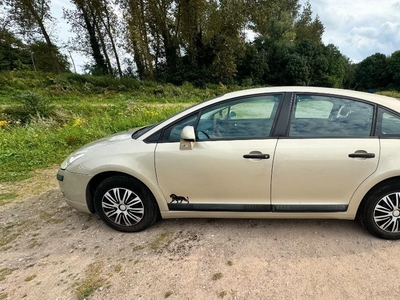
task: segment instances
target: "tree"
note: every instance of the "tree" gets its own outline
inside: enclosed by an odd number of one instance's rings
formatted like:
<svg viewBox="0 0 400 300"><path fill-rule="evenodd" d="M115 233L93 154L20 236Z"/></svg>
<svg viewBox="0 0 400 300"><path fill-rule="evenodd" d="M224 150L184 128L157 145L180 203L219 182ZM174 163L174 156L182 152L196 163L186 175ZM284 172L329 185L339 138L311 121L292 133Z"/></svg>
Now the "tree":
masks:
<svg viewBox="0 0 400 300"><path fill-rule="evenodd" d="M28 50L31 54L32 62L34 62L34 68L38 71L46 72L50 72L54 71L54 66L52 60L47 59L52 55L54 55L54 51L56 51L55 55L58 67L61 72L65 72L69 70L70 65L68 61L66 56L60 53L57 48L51 47L46 43L41 41L36 41L28 45Z"/></svg>
<svg viewBox="0 0 400 300"><path fill-rule="evenodd" d="M6 23L2 22L3 26L0 29L0 70L26 69L31 68L32 64L30 54L25 44L6 28Z"/></svg>
<svg viewBox="0 0 400 300"><path fill-rule="evenodd" d="M324 31L324 27L318 16L318 14L314 20L312 18L312 12L311 5L309 1L307 1L304 7L302 12L299 17L295 22L295 30L296 36L295 40L297 41L308 40L312 41L316 43L321 43L322 37Z"/></svg>
<svg viewBox="0 0 400 300"><path fill-rule="evenodd" d="M242 31L246 21L246 15L242 13L244 12L245 2L241 1L231 1L226 0L222 1L211 1L209 9L208 18L209 25L208 26L203 37L204 42L212 45L214 56L211 68L215 82L232 83L237 73L236 59L244 55L245 45L245 37Z"/></svg>
<svg viewBox="0 0 400 300"><path fill-rule="evenodd" d="M297 16L300 6L297 0L247 0L246 5L249 16L249 27L263 38L269 38L273 40L285 40L289 41L294 38L293 29L293 23Z"/></svg>
<svg viewBox="0 0 400 300"><path fill-rule="evenodd" d="M149 80L154 79L154 73L153 56L151 52L149 36L150 36L148 22L146 7L147 3L143 0L118 0L124 14L124 18L126 23L125 41L126 39L125 47L128 52L132 53L137 69L138 77L143 80ZM159 51L159 47L156 47L156 58ZM159 36L155 36L155 40L159 43Z"/></svg>
<svg viewBox="0 0 400 300"><path fill-rule="evenodd" d="M64 17L71 26L72 30L77 34L78 38L77 44L85 46L89 45L89 50L86 51L93 57L94 64L91 68L94 75L105 75L110 73L110 63L106 64L104 56L104 52L102 53L100 37L99 23L101 22L99 14L96 9L93 2L84 0L70 0L75 5L76 9L74 10L70 10L64 9ZM104 51L104 45L102 50Z"/></svg>
<svg viewBox="0 0 400 300"><path fill-rule="evenodd" d="M265 84L264 78L265 74L269 73L268 59L268 55L265 49L258 49L254 43L247 43L245 53L243 57L238 59L237 66L238 64L238 81L243 84L249 85L258 84Z"/></svg>
<svg viewBox="0 0 400 300"><path fill-rule="evenodd" d="M385 55L380 53L375 54L370 56L365 59L357 65L355 75L355 88L367 90L370 89L382 88L387 87L390 82L390 74L388 68L387 59Z"/></svg>
<svg viewBox="0 0 400 300"><path fill-rule="evenodd" d="M388 62L388 71L390 75L391 79L390 87L391 86L395 88L400 89L400 50L393 52L392 55L389 57Z"/></svg>
<svg viewBox="0 0 400 300"><path fill-rule="evenodd" d="M51 54L50 56L53 61L53 70L60 72L61 70L57 60L57 47L52 42L44 22L53 20L50 14L50 0L5 0L5 5L6 3L8 17L19 27L20 33L31 38L33 38L38 32L43 37Z"/></svg>

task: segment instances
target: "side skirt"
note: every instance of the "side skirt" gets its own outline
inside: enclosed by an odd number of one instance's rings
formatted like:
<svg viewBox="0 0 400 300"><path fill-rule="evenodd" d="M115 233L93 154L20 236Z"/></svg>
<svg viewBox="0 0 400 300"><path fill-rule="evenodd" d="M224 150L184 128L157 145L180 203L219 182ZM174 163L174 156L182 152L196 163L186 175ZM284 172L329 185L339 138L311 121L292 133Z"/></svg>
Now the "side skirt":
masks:
<svg viewBox="0 0 400 300"><path fill-rule="evenodd" d="M170 211L202 211L235 212L295 212L293 213L302 212L346 212L348 208L348 205L274 205L252 204L183 204L169 203L168 207Z"/></svg>

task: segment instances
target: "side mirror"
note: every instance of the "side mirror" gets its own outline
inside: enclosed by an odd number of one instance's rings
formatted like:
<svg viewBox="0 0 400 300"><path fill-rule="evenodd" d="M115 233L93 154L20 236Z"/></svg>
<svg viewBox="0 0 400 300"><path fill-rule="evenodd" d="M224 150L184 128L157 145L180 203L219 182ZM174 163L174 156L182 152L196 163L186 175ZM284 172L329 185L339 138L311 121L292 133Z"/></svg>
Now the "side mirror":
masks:
<svg viewBox="0 0 400 300"><path fill-rule="evenodd" d="M196 138L195 139L195 134L194 127L192 126L185 126L182 130L181 134L180 143L180 150L192 150L194 146Z"/></svg>

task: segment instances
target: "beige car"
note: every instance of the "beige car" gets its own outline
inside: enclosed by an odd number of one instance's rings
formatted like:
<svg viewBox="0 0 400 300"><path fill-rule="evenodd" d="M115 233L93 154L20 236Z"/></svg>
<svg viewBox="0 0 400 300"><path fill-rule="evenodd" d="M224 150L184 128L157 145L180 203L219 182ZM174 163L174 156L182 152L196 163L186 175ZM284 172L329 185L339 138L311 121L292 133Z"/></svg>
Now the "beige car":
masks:
<svg viewBox="0 0 400 300"><path fill-rule="evenodd" d="M129 232L144 230L160 217L165 218L293 218L360 219L367 229L376 236L388 239L400 239L400 101L394 98L346 90L309 87L274 87L246 90L227 94L191 107L160 123L114 135L86 145L72 154L63 162L57 175L61 188L69 205L80 211L98 214L105 223L116 230Z"/></svg>

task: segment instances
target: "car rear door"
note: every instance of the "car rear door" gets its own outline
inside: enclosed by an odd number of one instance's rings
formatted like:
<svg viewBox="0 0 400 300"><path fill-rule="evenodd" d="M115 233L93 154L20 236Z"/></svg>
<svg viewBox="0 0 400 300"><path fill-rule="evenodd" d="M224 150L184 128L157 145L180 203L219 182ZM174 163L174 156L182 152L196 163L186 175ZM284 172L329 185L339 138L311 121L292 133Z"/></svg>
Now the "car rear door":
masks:
<svg viewBox="0 0 400 300"><path fill-rule="evenodd" d="M289 124L287 130L287 136L278 140L273 168L271 201L275 212L335 212L346 211L351 198L358 186L377 169L380 153L380 143L377 137L372 136L375 106L369 103L352 99L344 99L336 96L304 94L298 94L293 97L292 110L288 116Z"/></svg>

